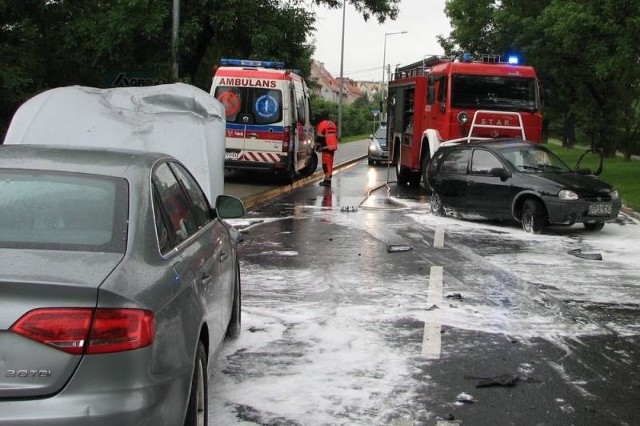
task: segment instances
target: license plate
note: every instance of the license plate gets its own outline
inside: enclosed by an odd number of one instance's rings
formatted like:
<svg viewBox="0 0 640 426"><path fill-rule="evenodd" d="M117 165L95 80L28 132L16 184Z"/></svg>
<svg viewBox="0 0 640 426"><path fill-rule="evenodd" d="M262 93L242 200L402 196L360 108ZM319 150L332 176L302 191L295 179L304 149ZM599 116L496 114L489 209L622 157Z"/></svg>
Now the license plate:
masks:
<svg viewBox="0 0 640 426"><path fill-rule="evenodd" d="M225 159L228 160L237 160L238 158L238 152L225 152Z"/></svg>
<svg viewBox="0 0 640 426"><path fill-rule="evenodd" d="M588 215L597 217L610 216L612 212L612 205L609 203L591 203L588 208Z"/></svg>

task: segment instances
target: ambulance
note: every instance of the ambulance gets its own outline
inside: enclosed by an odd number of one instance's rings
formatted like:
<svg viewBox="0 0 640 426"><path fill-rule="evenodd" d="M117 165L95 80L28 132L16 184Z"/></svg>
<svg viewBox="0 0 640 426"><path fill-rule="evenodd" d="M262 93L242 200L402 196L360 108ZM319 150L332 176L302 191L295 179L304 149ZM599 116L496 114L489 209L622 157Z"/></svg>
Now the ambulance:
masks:
<svg viewBox="0 0 640 426"><path fill-rule="evenodd" d="M230 59L222 59L214 74L210 94L220 101L225 107L226 124L225 168L232 170L243 170L274 174L284 183L289 183L299 176L310 176L317 170L318 158L314 149L314 128L311 122L310 93L304 80L298 73L290 69L286 69L283 62Z"/></svg>

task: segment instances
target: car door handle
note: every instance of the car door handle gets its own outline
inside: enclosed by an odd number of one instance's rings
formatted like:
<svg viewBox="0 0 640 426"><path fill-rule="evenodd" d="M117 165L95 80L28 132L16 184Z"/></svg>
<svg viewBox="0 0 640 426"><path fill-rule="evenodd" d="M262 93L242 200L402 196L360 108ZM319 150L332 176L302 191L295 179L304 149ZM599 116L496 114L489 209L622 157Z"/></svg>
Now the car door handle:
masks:
<svg viewBox="0 0 640 426"><path fill-rule="evenodd" d="M174 280L177 283L181 282L182 278L182 272L183 268L182 263L181 261L177 261L179 262L174 263L172 267L175 273Z"/></svg>
<svg viewBox="0 0 640 426"><path fill-rule="evenodd" d="M247 136L252 139L257 139L258 137L257 133L249 133Z"/></svg>
<svg viewBox="0 0 640 426"><path fill-rule="evenodd" d="M228 257L228 254L224 253L220 253L218 257L218 259L220 262L224 262Z"/></svg>

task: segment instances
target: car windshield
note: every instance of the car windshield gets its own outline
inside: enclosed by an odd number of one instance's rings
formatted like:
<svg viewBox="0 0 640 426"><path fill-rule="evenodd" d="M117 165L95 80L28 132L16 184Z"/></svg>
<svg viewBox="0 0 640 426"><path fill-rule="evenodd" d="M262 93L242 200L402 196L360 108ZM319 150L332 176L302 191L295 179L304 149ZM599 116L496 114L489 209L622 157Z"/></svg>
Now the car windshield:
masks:
<svg viewBox="0 0 640 426"><path fill-rule="evenodd" d="M128 203L127 186L125 180L82 174L57 173L11 170L0 170L0 247L11 248L80 251L94 251L124 253L126 240Z"/></svg>
<svg viewBox="0 0 640 426"><path fill-rule="evenodd" d="M521 146L504 148L500 150L500 154L508 161L512 164L515 169L522 172L529 172L533 173L542 172L570 172L571 170L562 160L550 151L540 146L530 145L525 146Z"/></svg>
<svg viewBox="0 0 640 426"><path fill-rule="evenodd" d="M386 135L387 131L386 127L379 127L374 136L377 139L386 139Z"/></svg>

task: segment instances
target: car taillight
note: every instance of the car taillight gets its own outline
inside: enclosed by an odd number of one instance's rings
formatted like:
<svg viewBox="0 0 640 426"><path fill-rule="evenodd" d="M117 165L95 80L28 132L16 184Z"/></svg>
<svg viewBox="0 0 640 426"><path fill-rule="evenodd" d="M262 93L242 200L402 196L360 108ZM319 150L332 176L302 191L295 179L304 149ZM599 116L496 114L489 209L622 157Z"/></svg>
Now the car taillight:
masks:
<svg viewBox="0 0 640 426"><path fill-rule="evenodd" d="M149 311L140 309L120 309L102 308L98 309L82 308L41 308L26 313L9 329L13 332L28 338L51 346L74 355L107 353L131 350L141 348L149 345L154 341L155 333L155 323L153 313Z"/></svg>
<svg viewBox="0 0 640 426"><path fill-rule="evenodd" d="M289 147L291 135L291 127L289 126L285 126L283 130L283 139L282 152L287 152L289 151Z"/></svg>

